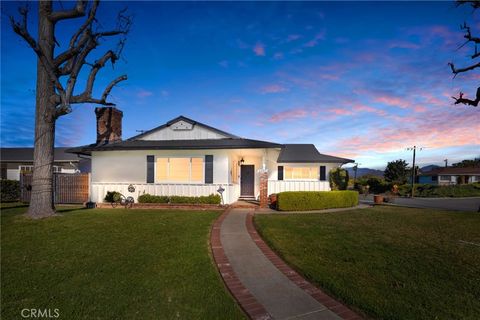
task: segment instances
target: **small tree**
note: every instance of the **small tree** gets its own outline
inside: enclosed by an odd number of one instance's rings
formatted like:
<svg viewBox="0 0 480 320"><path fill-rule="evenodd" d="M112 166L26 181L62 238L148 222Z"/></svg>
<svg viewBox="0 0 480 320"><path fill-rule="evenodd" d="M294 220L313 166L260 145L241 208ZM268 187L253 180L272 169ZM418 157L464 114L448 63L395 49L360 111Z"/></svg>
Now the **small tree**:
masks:
<svg viewBox="0 0 480 320"><path fill-rule="evenodd" d="M348 171L342 168L335 168L329 171L329 178L330 186L332 190L346 190L348 185L349 177Z"/></svg>
<svg viewBox="0 0 480 320"><path fill-rule="evenodd" d="M399 159L399 160L388 162L387 166L384 172L384 177L386 181L398 184L403 184L407 183L409 170L408 169L408 163L404 160Z"/></svg>

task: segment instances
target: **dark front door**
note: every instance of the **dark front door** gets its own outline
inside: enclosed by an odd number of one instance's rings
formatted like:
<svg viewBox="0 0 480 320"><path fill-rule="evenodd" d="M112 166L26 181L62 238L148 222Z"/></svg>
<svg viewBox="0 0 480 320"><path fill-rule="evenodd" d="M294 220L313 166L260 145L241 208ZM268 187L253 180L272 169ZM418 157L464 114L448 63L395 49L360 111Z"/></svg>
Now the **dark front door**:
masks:
<svg viewBox="0 0 480 320"><path fill-rule="evenodd" d="M242 165L241 168L241 196L254 196L254 165Z"/></svg>

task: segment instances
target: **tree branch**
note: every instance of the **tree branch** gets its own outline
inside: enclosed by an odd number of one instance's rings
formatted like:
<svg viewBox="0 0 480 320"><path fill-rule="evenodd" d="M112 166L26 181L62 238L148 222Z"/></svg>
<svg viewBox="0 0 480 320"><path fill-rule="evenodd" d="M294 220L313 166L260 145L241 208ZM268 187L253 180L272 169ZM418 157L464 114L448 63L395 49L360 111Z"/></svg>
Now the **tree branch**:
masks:
<svg viewBox="0 0 480 320"><path fill-rule="evenodd" d="M479 66L480 68L480 62L473 65L466 67L457 69L454 65L453 63L448 63L448 64L451 68L453 74L458 75L456 74L461 73L478 68Z"/></svg>
<svg viewBox="0 0 480 320"><path fill-rule="evenodd" d="M478 87L477 90L476 95L476 99L474 100L468 99L463 97L465 93L461 92L459 93L459 97L452 97L455 101L454 105L455 104L461 104L470 105L476 107L477 107L480 102L480 87Z"/></svg>
<svg viewBox="0 0 480 320"><path fill-rule="evenodd" d="M59 11L53 12L48 16L49 20L55 23L61 20L74 18L81 17L85 15L85 8L87 1L83 0L77 0L75 7L71 10Z"/></svg>

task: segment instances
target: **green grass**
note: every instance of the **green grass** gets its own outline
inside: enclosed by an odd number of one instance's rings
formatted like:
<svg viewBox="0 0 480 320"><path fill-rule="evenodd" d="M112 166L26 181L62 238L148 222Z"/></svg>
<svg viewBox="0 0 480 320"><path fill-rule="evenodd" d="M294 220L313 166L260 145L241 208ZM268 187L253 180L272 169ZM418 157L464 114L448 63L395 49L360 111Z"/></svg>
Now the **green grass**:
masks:
<svg viewBox="0 0 480 320"><path fill-rule="evenodd" d="M208 245L210 226L220 213L213 211L175 211L111 209L79 210L75 208L63 208L63 216L33 221L21 215L27 208L10 206L1 211L1 271L2 319L19 319L22 308L59 309L61 319L240 319L245 317L226 290L213 264Z"/></svg>
<svg viewBox="0 0 480 320"><path fill-rule="evenodd" d="M391 207L378 207L374 208L325 214L255 215L255 222L263 237L288 263L312 281L342 300L374 318L393 319L478 319L480 312L480 214ZM459 240L477 244L464 243Z"/></svg>

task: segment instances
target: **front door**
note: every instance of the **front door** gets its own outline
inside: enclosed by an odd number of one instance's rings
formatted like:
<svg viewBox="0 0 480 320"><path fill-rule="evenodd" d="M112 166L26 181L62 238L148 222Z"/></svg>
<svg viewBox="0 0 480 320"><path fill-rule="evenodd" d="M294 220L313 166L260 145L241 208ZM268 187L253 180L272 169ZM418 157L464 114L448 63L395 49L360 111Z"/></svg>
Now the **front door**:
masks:
<svg viewBox="0 0 480 320"><path fill-rule="evenodd" d="M240 192L241 196L254 196L254 165L242 165L241 168L241 188Z"/></svg>

